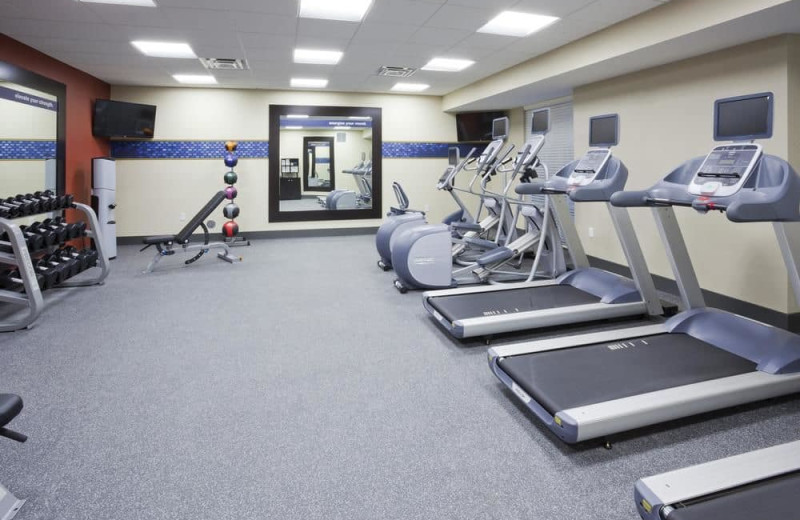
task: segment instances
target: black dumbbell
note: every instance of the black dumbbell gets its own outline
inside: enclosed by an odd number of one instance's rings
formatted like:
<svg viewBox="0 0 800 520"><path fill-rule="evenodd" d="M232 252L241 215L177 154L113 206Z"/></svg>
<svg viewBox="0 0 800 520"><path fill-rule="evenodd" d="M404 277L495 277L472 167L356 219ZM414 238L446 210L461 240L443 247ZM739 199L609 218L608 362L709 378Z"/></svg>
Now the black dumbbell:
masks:
<svg viewBox="0 0 800 520"><path fill-rule="evenodd" d="M44 281L42 288L49 289L59 284L64 281L64 267L57 263L53 263L45 260L46 259L40 259L33 264L34 266L35 272L43 277Z"/></svg>
<svg viewBox="0 0 800 520"><path fill-rule="evenodd" d="M56 234L58 244L62 244L70 238L70 229L60 217L52 219L46 219L42 222L41 227L51 230L52 232Z"/></svg>
<svg viewBox="0 0 800 520"><path fill-rule="evenodd" d="M13 202L12 203L13 199L8 199L0 201L0 206L4 207L8 209L10 218L15 218L26 215L23 211L23 205L18 202Z"/></svg>
<svg viewBox="0 0 800 520"><path fill-rule="evenodd" d="M66 261L71 259L76 261L78 265L78 272L81 272L91 266L89 264L89 257L87 254L88 250L79 250L71 245L57 251L61 258Z"/></svg>
<svg viewBox="0 0 800 520"><path fill-rule="evenodd" d="M5 206L0 206L0 218L6 218L6 219L11 217L10 212L10 208L9 208Z"/></svg>
<svg viewBox="0 0 800 520"><path fill-rule="evenodd" d="M50 200L39 197L29 193L27 194L19 194L14 198L17 200L34 204L37 209L36 213L41 212L51 211L52 207Z"/></svg>
<svg viewBox="0 0 800 520"><path fill-rule="evenodd" d="M41 201L37 199L28 198L27 195L19 194L14 197L14 200L19 202L23 204L27 204L29 208L29 214L34 214L42 212L45 209L43 209Z"/></svg>
<svg viewBox="0 0 800 520"><path fill-rule="evenodd" d="M70 194L67 194L61 197L61 199L62 205L61 203L61 208L63 209L72 208L74 201L74 196Z"/></svg>
<svg viewBox="0 0 800 520"><path fill-rule="evenodd" d="M45 258L63 265L65 272L65 278L70 278L78 274L82 270L80 261L71 255L63 252L63 250L57 250L53 253Z"/></svg>
<svg viewBox="0 0 800 520"><path fill-rule="evenodd" d="M26 244L29 251L37 251L43 249L48 245L46 240L49 238L38 232L38 229L31 230L31 229L25 226L19 226L25 238Z"/></svg>
<svg viewBox="0 0 800 520"><path fill-rule="evenodd" d="M61 201L59 197L49 189L44 191L37 191L32 194L36 197L43 201L47 201L48 206L51 210L55 210L60 208Z"/></svg>
<svg viewBox="0 0 800 520"><path fill-rule="evenodd" d="M0 288L11 290L19 290L24 288L24 284L18 269L17 268L0 273ZM40 289L44 289L45 283L45 278L43 275L36 273L36 277L37 283Z"/></svg>

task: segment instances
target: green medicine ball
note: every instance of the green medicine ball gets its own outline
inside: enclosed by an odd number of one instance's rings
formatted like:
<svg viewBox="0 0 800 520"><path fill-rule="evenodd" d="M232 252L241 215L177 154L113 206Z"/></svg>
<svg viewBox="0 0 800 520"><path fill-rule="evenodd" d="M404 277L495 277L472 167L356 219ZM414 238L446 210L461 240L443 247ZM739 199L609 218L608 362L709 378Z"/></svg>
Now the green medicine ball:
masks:
<svg viewBox="0 0 800 520"><path fill-rule="evenodd" d="M233 171L228 171L224 176L224 182L229 185L231 185L235 184L238 180L238 175Z"/></svg>

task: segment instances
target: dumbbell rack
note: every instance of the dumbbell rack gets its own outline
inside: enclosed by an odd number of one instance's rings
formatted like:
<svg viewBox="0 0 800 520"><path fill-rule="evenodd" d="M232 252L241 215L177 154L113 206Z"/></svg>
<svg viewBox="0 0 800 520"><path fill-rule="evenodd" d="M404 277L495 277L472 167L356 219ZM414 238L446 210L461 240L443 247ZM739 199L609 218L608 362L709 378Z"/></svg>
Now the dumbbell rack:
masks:
<svg viewBox="0 0 800 520"><path fill-rule="evenodd" d="M24 235L20 227L9 218L0 218L0 234L6 233L8 241L0 241L0 245L10 246L12 253L0 252L0 264L9 265L18 269L23 288L22 292L0 289L0 301L26 309L24 313L14 313L5 321L0 321L0 332L5 332L23 329L31 325L42 312L44 305L42 291L39 286L31 255L28 249ZM70 207L83 213L89 225L84 236L91 238L98 255L97 264L98 274L90 278L83 277L79 280L66 280L56 286L59 288L101 285L109 273L109 262L103 248L98 219L91 207L80 203L73 203Z"/></svg>

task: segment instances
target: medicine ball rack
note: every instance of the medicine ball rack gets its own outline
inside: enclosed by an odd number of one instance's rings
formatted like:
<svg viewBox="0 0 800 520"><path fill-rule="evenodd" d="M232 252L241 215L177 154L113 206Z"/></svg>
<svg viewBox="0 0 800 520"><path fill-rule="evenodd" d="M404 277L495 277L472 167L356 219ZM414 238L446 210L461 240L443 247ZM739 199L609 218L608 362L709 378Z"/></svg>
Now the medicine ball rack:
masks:
<svg viewBox="0 0 800 520"><path fill-rule="evenodd" d="M42 312L44 305L42 293L43 289L101 285L109 274L109 261L104 251L98 219L92 208L84 204L74 202L71 195L48 198L52 201L60 199L61 203L44 204L44 197L39 197L43 202L35 206L33 211L17 212L2 212L5 216L0 218L0 271L13 270L13 276L5 278L5 287L0 289L0 302L21 308L18 312L5 313L0 320L0 332L14 331L26 328L33 324ZM85 230L80 225L80 231L65 240L61 239L43 247L35 246L30 231L13 220L38 214L60 213L65 209L74 209L83 213L88 226ZM61 247L68 239L90 237L95 250L77 250L71 247ZM61 269L57 278L49 277L46 284L41 265L49 256L52 267ZM75 280L69 278L93 267L98 271L96 275ZM69 226L62 219L52 226L56 228ZM34 261L39 264L38 273Z"/></svg>

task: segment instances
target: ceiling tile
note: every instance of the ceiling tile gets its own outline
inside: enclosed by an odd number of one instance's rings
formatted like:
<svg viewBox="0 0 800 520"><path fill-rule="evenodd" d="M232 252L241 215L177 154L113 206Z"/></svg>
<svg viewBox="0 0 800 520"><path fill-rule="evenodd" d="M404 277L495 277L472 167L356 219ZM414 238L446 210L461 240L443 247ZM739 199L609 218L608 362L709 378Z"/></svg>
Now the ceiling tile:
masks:
<svg viewBox="0 0 800 520"><path fill-rule="evenodd" d="M164 7L196 8L205 9L211 9L221 11L241 11L274 14L292 17L297 17L298 5L296 1L251 0L158 0L158 5Z"/></svg>
<svg viewBox="0 0 800 520"><path fill-rule="evenodd" d="M574 12L585 7L596 0L561 0L557 1L547 0L520 0L510 9L514 11L553 16L557 16L563 18ZM644 0L644 4L648 0Z"/></svg>
<svg viewBox="0 0 800 520"><path fill-rule="evenodd" d="M407 42L414 34L418 28L417 26L408 24L371 22L371 23L362 23L352 40L354 43L387 41L390 42Z"/></svg>
<svg viewBox="0 0 800 520"><path fill-rule="evenodd" d="M108 24L114 24L140 26L161 27L171 27L170 21L164 16L162 9L120 5L92 4L89 7L97 14L102 21Z"/></svg>
<svg viewBox="0 0 800 520"><path fill-rule="evenodd" d="M221 31L229 31L234 29L233 21L228 12L208 9L188 8L158 8L162 15L166 17L172 27L176 28L199 29L211 29Z"/></svg>
<svg viewBox="0 0 800 520"><path fill-rule="evenodd" d="M450 29L427 27L421 27L413 36L413 41L422 44L438 44L450 46L455 45L470 35L474 34L474 31L459 29Z"/></svg>
<svg viewBox="0 0 800 520"><path fill-rule="evenodd" d="M39 3L29 0L4 0L2 3L2 14L3 18L20 18L46 20L80 22L102 22L100 18L90 7L85 4L73 1L59 2L50 2L45 8Z"/></svg>
<svg viewBox="0 0 800 520"><path fill-rule="evenodd" d="M473 32L482 26L497 14L496 9L482 9L445 4L425 23L426 27L457 29L465 30Z"/></svg>
<svg viewBox="0 0 800 520"><path fill-rule="evenodd" d="M352 38L360 24L358 23L327 20L309 19L303 18L299 20L297 31L298 36L305 36L322 37L335 39Z"/></svg>
<svg viewBox="0 0 800 520"><path fill-rule="evenodd" d="M295 34L297 27L298 18L294 17L255 13L240 11L232 11L230 14L233 20L235 29L240 32L246 32L276 34Z"/></svg>
<svg viewBox="0 0 800 520"><path fill-rule="evenodd" d="M441 3L434 3L421 1L407 0L391 0L393 1L376 2L371 9L365 19L366 23L376 22L405 23L419 25L424 24L441 7Z"/></svg>

